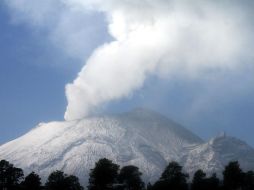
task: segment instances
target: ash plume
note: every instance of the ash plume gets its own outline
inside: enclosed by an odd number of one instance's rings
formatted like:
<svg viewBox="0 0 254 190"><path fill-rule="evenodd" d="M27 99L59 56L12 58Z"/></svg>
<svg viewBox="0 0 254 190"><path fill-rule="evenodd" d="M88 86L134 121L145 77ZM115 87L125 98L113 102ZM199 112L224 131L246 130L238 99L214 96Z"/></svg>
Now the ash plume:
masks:
<svg viewBox="0 0 254 190"><path fill-rule="evenodd" d="M151 76L155 76L169 79L175 76L180 76L184 78L190 78L202 76L204 73L224 69L232 69L237 70L247 57L251 57L252 41L252 31L250 22L251 12L248 7L252 3L248 1L230 1L224 0L220 1L206 0L189 1L185 0L178 1L174 0L144 0L140 1L132 0L58 0L58 5L63 5L64 9L71 10L70 13L81 12L93 12L102 13L107 20L108 33L113 37L111 41L103 44L95 49L74 81L66 85L66 95L68 102L65 114L65 120L71 120L78 119L88 115L101 105L110 101L126 97L142 87L147 78ZM29 1L21 1L15 0L10 3L6 1L15 11L27 15L24 19L30 23L43 23L48 26L46 17L44 13L39 14L35 17L31 14L41 10L32 7L27 11L22 10ZM78 39L73 30L73 33L64 34L61 38L64 42L68 41L73 42L69 36L75 36L76 41L69 46L67 42L64 48L71 52L76 53L75 43L81 47L89 37L83 38L83 33L78 33ZM63 14L58 13L56 17L62 18ZM45 5L53 1L45 1ZM55 39L57 35L53 35L51 39ZM54 21L58 24L61 19ZM75 56L82 56L82 52ZM68 23L66 24L64 28L68 28ZM57 31L52 29L52 34ZM53 8L50 5L51 14ZM59 27L59 31L65 30Z"/></svg>

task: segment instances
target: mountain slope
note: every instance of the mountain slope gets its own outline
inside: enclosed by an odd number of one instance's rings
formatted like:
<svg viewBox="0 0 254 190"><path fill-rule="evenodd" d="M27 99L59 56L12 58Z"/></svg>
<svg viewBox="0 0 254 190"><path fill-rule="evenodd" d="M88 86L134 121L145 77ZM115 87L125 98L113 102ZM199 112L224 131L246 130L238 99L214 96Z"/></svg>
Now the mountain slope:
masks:
<svg viewBox="0 0 254 190"><path fill-rule="evenodd" d="M27 172L34 171L40 174L44 180L52 170L62 170L67 173L77 175L85 186L90 169L94 167L95 162L104 157L112 160L122 166L132 164L138 166L144 175L144 179L153 181L158 178L160 174L168 162L172 160L178 161L185 166L185 170L192 172L201 167L209 172L211 168L218 168L218 171L225 163L221 161L228 155L228 160L232 158L236 158L245 151L252 157L249 159L242 158L242 162L248 161L248 167L254 163L254 152L252 148L245 144L241 146L236 139L229 139L226 141L215 139L207 143L183 127L177 124L165 117L155 112L142 109L136 109L131 112L118 115L94 117L73 121L55 122L38 124L38 126L23 136L5 144L0 147L0 159L5 159L24 169ZM235 157L224 151L224 147L230 152L237 153ZM235 141L239 146L231 145L230 143ZM213 154L217 156L212 157Z"/></svg>
<svg viewBox="0 0 254 190"><path fill-rule="evenodd" d="M0 147L0 157L6 159L27 171L34 171L39 173L43 176L47 176L49 172L57 169L61 169L68 173L73 173L83 179L87 178L88 170L93 167L95 162L102 157L106 157L122 165L133 164L139 166L147 179L155 179L169 160L181 160L183 150L186 146L199 144L203 142L202 140L187 130L164 117L154 112L141 109L137 109L129 113L113 116L94 117L70 122L53 122L46 124L41 124L31 131L23 136Z"/></svg>
<svg viewBox="0 0 254 190"><path fill-rule="evenodd" d="M195 172L196 168L199 167L206 171L206 172L210 174L215 173L221 174L221 172L226 164L227 164L231 161L237 161L241 164L241 168L245 170L254 170L254 149L248 145L244 142L238 139L233 137L229 137L224 134L219 136L212 139L206 143L197 146L189 151L188 155L184 163L185 168L191 173Z"/></svg>

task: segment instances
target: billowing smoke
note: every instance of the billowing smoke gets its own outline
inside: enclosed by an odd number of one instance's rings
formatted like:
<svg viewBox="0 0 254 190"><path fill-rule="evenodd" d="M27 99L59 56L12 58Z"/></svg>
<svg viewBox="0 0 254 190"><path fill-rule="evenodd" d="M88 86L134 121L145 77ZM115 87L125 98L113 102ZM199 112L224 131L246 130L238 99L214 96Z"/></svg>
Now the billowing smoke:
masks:
<svg viewBox="0 0 254 190"><path fill-rule="evenodd" d="M103 13L108 21L108 32L112 37L112 41L104 44L97 48L91 55L73 83L67 84L66 89L66 93L68 104L65 115L66 120L78 119L88 115L97 107L107 102L125 97L142 87L145 81L148 77L153 75L165 78L170 78L176 76L189 77L197 77L208 72L224 69L236 69L246 56L251 56L250 48L251 34L248 21L248 2L229 1L199 0L194 1L182 0L98 0L58 0L57 2L62 3L73 12L87 11ZM77 40L78 45L81 42Z"/></svg>
<svg viewBox="0 0 254 190"><path fill-rule="evenodd" d="M235 15L234 7L212 1L171 1L167 0L157 1L148 0L140 1L133 0L125 1L119 1L97 1L94 3L83 3L84 7L90 5L94 9L105 12L108 18L109 26L108 24L109 31L114 39L111 43L105 44L94 51L75 81L66 87L66 93L68 101L68 106L65 115L66 120L80 118L85 116L94 108L103 103L116 99L123 98L142 86L144 82L149 75L155 75L167 77L177 73L181 75L196 75L208 69L215 69L227 67L234 67L238 62L242 52L242 48L246 42L245 36L242 25L243 21L240 14Z"/></svg>

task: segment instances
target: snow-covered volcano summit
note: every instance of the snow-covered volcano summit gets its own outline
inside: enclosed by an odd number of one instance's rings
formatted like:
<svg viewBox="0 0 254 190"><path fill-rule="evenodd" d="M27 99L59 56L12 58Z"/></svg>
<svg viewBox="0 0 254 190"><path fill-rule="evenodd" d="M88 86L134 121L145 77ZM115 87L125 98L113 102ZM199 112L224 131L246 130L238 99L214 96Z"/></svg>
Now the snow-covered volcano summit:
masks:
<svg viewBox="0 0 254 190"><path fill-rule="evenodd" d="M105 157L114 161L122 166L131 164L138 166L143 173L146 180L155 180L160 174L168 162L172 160L179 161L185 168L189 172L193 172L200 167L210 172L220 170L224 163L224 158L227 157L227 161L232 159L234 160L241 156L243 152L252 157L244 159L241 157L240 161L248 162L246 166L254 168L254 150L250 147L242 142L235 139L221 140L215 139L207 143L186 129L167 118L155 112L143 109L137 109L130 112L118 115L94 117L73 121L53 122L40 124L28 133L17 139L0 146L0 159L5 159L24 169L27 172L34 171L40 174L44 180L47 175L54 170L62 170L67 173L76 175L80 178L82 183L86 185L89 171L99 159ZM230 145L231 142L238 144L240 146ZM226 151L222 150L226 147Z"/></svg>

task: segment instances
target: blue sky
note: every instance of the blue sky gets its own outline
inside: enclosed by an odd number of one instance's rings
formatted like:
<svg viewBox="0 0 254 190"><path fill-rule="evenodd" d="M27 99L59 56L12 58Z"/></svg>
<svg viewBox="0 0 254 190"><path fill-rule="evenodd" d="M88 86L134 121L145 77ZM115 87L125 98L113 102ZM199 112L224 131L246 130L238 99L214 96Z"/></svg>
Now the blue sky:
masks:
<svg viewBox="0 0 254 190"><path fill-rule="evenodd" d="M27 26L14 24L11 23L9 15L5 7L0 6L0 23L1 27L0 34L0 46L1 51L0 62L0 85L1 83L0 100L1 109L0 126L1 132L0 143L2 143L15 138L26 132L42 121L58 120L62 120L66 103L64 92L64 85L75 77L79 69L80 65L76 64L74 60L56 49L46 40L43 34L32 31Z"/></svg>
<svg viewBox="0 0 254 190"><path fill-rule="evenodd" d="M41 122L47 122L55 120L63 120L67 102L65 94L65 85L73 81L82 67L85 61L96 47L111 40L107 32L104 15L98 14L83 15L80 19L85 18L84 22L84 26L89 31L92 25L96 28L83 40L85 41L77 46L83 51L77 55L72 50L60 47L65 45L60 42L49 39L50 28L44 27L36 27L26 22L16 20L11 11L4 5L0 3L0 48L1 52L0 57L0 83L1 87L0 94L0 129L1 133L0 138L0 144L13 139L25 133ZM142 106L157 110L190 129L205 139L207 139L223 131L231 135L236 136L247 141L249 144L254 145L253 135L254 129L254 85L254 67L251 60L247 60L248 64L244 66L238 67L237 71L229 69L216 71L210 71L203 76L188 80L175 76L169 79L159 78L153 75L146 80L141 88L132 92L126 97L110 101L100 106L100 112L122 112L133 108ZM73 28L80 26L73 24ZM242 62L247 62L244 58Z"/></svg>

